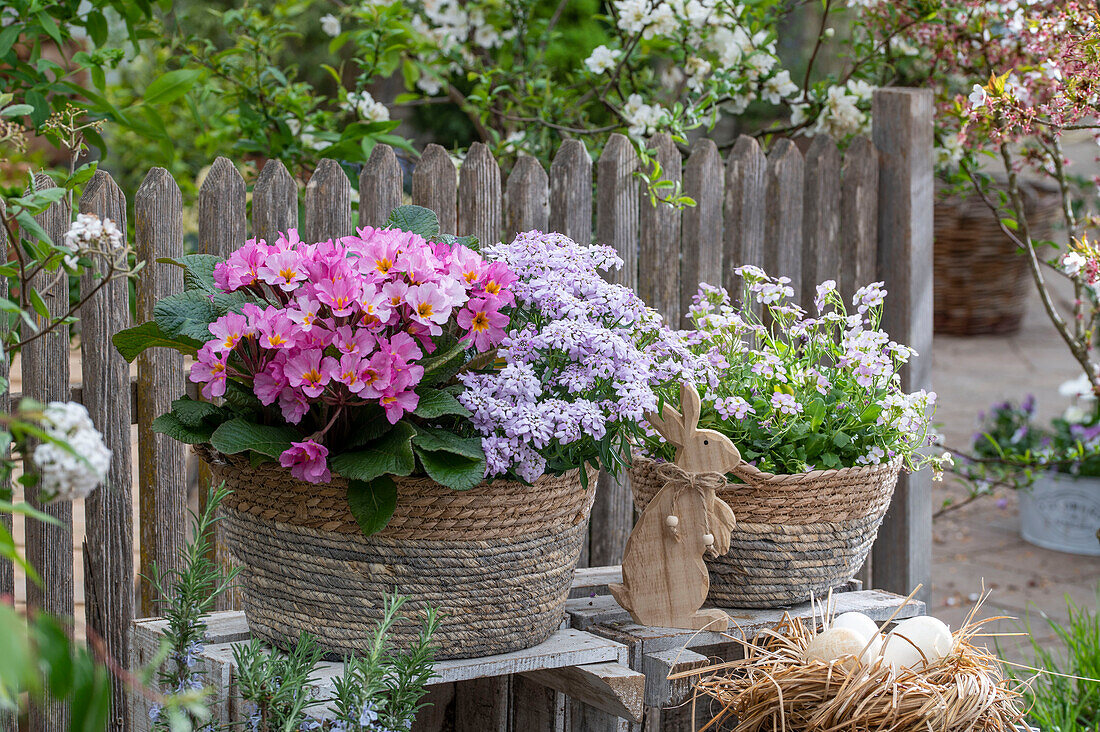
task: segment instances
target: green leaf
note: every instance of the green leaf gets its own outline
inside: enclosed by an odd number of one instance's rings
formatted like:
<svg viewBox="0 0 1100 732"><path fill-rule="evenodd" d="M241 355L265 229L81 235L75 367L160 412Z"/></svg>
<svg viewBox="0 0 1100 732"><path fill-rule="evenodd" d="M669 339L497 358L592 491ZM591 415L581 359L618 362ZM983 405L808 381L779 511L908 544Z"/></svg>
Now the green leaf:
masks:
<svg viewBox="0 0 1100 732"><path fill-rule="evenodd" d="M421 361L424 371L420 384L426 386L431 386L442 382L452 377L465 362L468 343L467 341L457 341L448 347L441 345L433 355Z"/></svg>
<svg viewBox="0 0 1100 732"><path fill-rule="evenodd" d="M236 454L248 450L252 450L276 459L285 451L291 447L291 443L302 439L300 433L294 428L287 426L272 426L260 425L238 418L223 423L212 434L210 442L213 447L224 454Z"/></svg>
<svg viewBox="0 0 1100 732"><path fill-rule="evenodd" d="M186 426L193 427L199 427L209 418L221 415L223 411L221 407L211 402L195 400L188 396L185 396L172 402L172 409L170 413Z"/></svg>
<svg viewBox="0 0 1100 732"><path fill-rule="evenodd" d="M388 432L381 437L367 444L360 450L340 454L330 459L330 467L337 473L351 480L371 481L381 476L390 475L407 476L415 469L415 462L411 442L416 430L407 422L399 422Z"/></svg>
<svg viewBox="0 0 1100 732"><path fill-rule="evenodd" d="M474 459L485 460L480 437L465 438L457 436L448 430L421 426L416 428L416 434L413 438L413 443L422 450L433 452L446 452Z"/></svg>
<svg viewBox="0 0 1100 732"><path fill-rule="evenodd" d="M50 312L48 307L37 290L32 287L28 287L28 298L33 309L39 316L46 319L50 319Z"/></svg>
<svg viewBox="0 0 1100 732"><path fill-rule="evenodd" d="M17 17L13 23L0 30L0 57L6 56L14 43L24 28L23 24L19 22Z"/></svg>
<svg viewBox="0 0 1100 732"><path fill-rule="evenodd" d="M193 357L202 345L201 341L185 336L170 337L162 331L155 321L149 321L138 326L117 332L111 339L115 347L127 362L132 362L139 355L147 349L153 347L167 347Z"/></svg>
<svg viewBox="0 0 1100 732"><path fill-rule="evenodd" d="M484 479L486 464L484 456L477 458L467 457L447 451L434 451L422 450L418 445L416 452L425 471L433 480L454 490L461 491L468 490L480 484Z"/></svg>
<svg viewBox="0 0 1100 732"><path fill-rule="evenodd" d="M843 431L839 431L833 436L832 441L837 448L842 448L848 445L852 442L852 437Z"/></svg>
<svg viewBox="0 0 1100 732"><path fill-rule="evenodd" d="M413 412L416 416L431 419L446 415L470 416L470 412L451 394L445 391L429 388L423 388L416 391L419 397L418 405Z"/></svg>
<svg viewBox="0 0 1100 732"><path fill-rule="evenodd" d="M394 228L419 235L426 238L434 236L439 233L439 221L434 211L425 207L413 205L406 205L397 208L390 214L386 222L386 228Z"/></svg>
<svg viewBox="0 0 1100 732"><path fill-rule="evenodd" d="M85 27L95 46L100 47L106 43L108 38L108 27L106 19L102 12L97 11L89 13L85 22Z"/></svg>
<svg viewBox="0 0 1100 732"><path fill-rule="evenodd" d="M838 456L831 452L822 453L821 459L826 468L833 469L841 467L841 462Z"/></svg>
<svg viewBox="0 0 1100 732"><path fill-rule="evenodd" d="M188 92L191 88L202 76L204 72L200 69L179 69L163 74L149 85L145 90L144 99L145 104L154 105L173 101Z"/></svg>
<svg viewBox="0 0 1100 732"><path fill-rule="evenodd" d="M25 104L14 104L0 110L0 117L5 117L7 118L27 115L34 111L34 109L31 105Z"/></svg>
<svg viewBox="0 0 1100 732"><path fill-rule="evenodd" d="M204 342L212 338L208 327L223 314L205 293L193 290L168 296L157 303L154 309L155 322L166 335L173 338L184 336Z"/></svg>
<svg viewBox="0 0 1100 732"><path fill-rule="evenodd" d="M350 480L347 491L347 498L350 510L364 535L368 536L384 528L391 518L396 507L397 491L393 480L387 476L380 476L370 481Z"/></svg>
<svg viewBox="0 0 1100 732"><path fill-rule="evenodd" d="M185 444L202 444L210 442L214 430L214 426L194 425L188 425L176 414L169 412L158 417L153 421L152 426L153 431L170 437Z"/></svg>

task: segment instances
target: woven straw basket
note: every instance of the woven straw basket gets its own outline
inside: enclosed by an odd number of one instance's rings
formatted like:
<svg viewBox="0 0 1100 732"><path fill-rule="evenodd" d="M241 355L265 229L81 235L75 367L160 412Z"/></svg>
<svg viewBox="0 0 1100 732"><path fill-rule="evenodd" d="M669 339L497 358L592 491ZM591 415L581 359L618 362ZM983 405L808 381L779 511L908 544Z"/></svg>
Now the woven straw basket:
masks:
<svg viewBox="0 0 1100 732"><path fill-rule="evenodd" d="M975 194L963 197L955 196L936 200L934 214L934 328L936 332L951 335L1010 334L1019 330L1025 312L1029 290L1029 263L1000 228L997 218L981 198ZM1021 183L1021 191L1032 237L1037 240L1049 239L1060 214L1061 197L1056 189L1044 182Z"/></svg>
<svg viewBox="0 0 1100 732"><path fill-rule="evenodd" d="M395 624L391 637L397 647L409 646L418 636L420 611L432 605L440 610L441 622L434 639L438 659L478 657L523 649L544 642L560 624L585 532L597 482L592 472L588 490L582 490L577 470L559 477L543 476L533 486L499 480L459 493L425 478L395 478L398 494L396 510L386 529L365 538L348 509L345 480L336 477L327 486L298 481L273 463L253 468L243 459L206 453L215 480L233 491L222 504L224 527L232 554L241 563L246 615L252 635L286 649L305 631L313 635L331 659L365 650L381 614L383 598L396 592L409 598L403 610L408 617Z"/></svg>
<svg viewBox="0 0 1100 732"><path fill-rule="evenodd" d="M850 580L863 565L891 499L900 469L900 460L888 464L819 471L793 475L778 475L762 472L744 462L732 472L745 484L729 484L718 494L732 509L736 518L728 554L707 561L710 577L709 600L720 607L771 608L807 601L811 595L820 596ZM655 461L636 455L629 472L636 507L641 512L662 486Z"/></svg>

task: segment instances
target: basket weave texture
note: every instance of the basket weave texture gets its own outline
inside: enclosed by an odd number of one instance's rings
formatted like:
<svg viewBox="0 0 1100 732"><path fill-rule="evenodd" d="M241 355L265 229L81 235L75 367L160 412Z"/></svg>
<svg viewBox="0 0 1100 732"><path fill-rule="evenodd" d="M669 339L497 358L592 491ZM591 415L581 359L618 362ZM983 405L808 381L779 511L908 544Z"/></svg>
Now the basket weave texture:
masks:
<svg viewBox="0 0 1100 732"><path fill-rule="evenodd" d="M772 608L807 601L811 594L819 596L849 581L863 565L891 499L901 467L899 459L887 464L818 471L793 475L779 475L763 472L745 463L732 472L745 483L728 483L717 495L732 508L736 518L728 554L706 561L710 576L709 600L720 607ZM658 462L636 455L629 471L636 509L641 512L663 486L657 472Z"/></svg>
<svg viewBox="0 0 1100 732"><path fill-rule="evenodd" d="M252 635L287 650L303 632L310 632L331 659L365 651L381 614L384 597L396 593L409 597L401 618L390 635L395 647L407 647L417 638L422 610L432 605L440 610L441 624L434 638L437 659L479 657L523 649L544 642L560 624L595 493L596 473L591 473L588 490L581 490L578 471L540 478L533 486L499 479L459 493L426 478L394 478L398 495L396 509L388 527L368 537L363 536L347 505L346 481L336 476L329 485L317 485L295 479L273 463L253 468L242 458L205 453L215 479L233 491L222 504L224 528L232 554L241 563L246 615Z"/></svg>
<svg viewBox="0 0 1100 732"><path fill-rule="evenodd" d="M938 197L934 209L934 328L937 333L952 335L1011 334L1020 329L1029 292L1029 265L1026 258L1000 228L997 218L979 195ZM1020 184L1032 237L1037 240L1049 239L1060 214L1061 199L1056 189L1037 182Z"/></svg>

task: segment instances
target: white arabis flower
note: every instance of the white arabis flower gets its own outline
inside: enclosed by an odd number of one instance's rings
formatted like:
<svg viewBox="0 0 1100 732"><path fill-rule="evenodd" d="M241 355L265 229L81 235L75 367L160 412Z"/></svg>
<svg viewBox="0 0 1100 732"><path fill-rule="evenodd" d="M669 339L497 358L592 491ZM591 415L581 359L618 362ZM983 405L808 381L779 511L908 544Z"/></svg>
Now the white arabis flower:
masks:
<svg viewBox="0 0 1100 732"><path fill-rule="evenodd" d="M772 104L778 104L782 99L790 96L798 91L798 87L792 82L788 71L784 70L764 82L761 93L762 97Z"/></svg>
<svg viewBox="0 0 1100 732"><path fill-rule="evenodd" d="M1063 419L1070 424L1080 424L1085 422L1090 417L1090 413L1086 410L1076 405L1070 405L1063 414Z"/></svg>
<svg viewBox="0 0 1100 732"><path fill-rule="evenodd" d="M40 479L40 489L63 501L87 497L105 478L110 465L111 450L107 448L84 406L73 402L55 402L49 403L43 413L42 429L52 438L68 445L72 451L52 442L43 442L35 448L32 459Z"/></svg>
<svg viewBox="0 0 1100 732"><path fill-rule="evenodd" d="M354 109L361 118L371 121L387 121L391 118L388 108L380 102L376 101L369 92L364 91L360 93L354 92L347 93L347 100L343 106L347 109Z"/></svg>
<svg viewBox="0 0 1100 732"><path fill-rule="evenodd" d="M341 32L341 25L340 20L331 13L324 16L320 19L321 30L327 35L331 37L337 37Z"/></svg>
<svg viewBox="0 0 1100 732"><path fill-rule="evenodd" d="M1079 274L1084 267L1087 261L1085 257L1079 253L1071 251L1066 253L1062 259L1061 264L1063 271L1069 276L1073 277Z"/></svg>
<svg viewBox="0 0 1100 732"><path fill-rule="evenodd" d="M609 49L604 45L600 45L594 49L588 58L586 59L585 64L592 73L601 74L613 69L621 53L618 49Z"/></svg>
<svg viewBox="0 0 1100 732"><path fill-rule="evenodd" d="M974 84L971 92L969 96L969 100L972 106L976 108L983 107L987 101L987 94L985 89L979 84Z"/></svg>

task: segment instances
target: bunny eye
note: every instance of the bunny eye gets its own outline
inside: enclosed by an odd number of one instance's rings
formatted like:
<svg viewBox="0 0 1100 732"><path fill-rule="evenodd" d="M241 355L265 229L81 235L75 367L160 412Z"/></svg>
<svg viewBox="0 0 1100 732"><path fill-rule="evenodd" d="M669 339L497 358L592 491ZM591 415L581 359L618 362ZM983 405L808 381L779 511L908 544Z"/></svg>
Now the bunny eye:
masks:
<svg viewBox="0 0 1100 732"><path fill-rule="evenodd" d="M709 440L704 440L703 443L705 445L709 445Z"/></svg>

